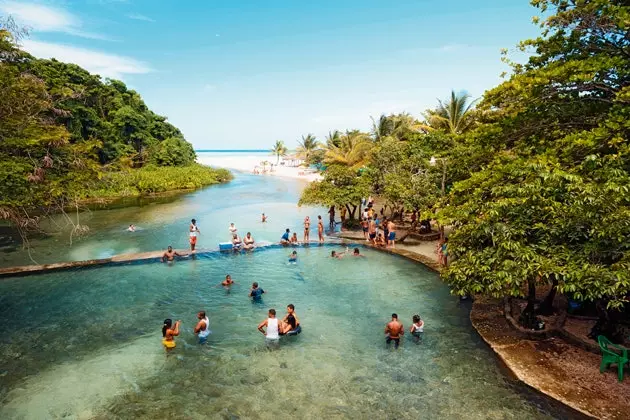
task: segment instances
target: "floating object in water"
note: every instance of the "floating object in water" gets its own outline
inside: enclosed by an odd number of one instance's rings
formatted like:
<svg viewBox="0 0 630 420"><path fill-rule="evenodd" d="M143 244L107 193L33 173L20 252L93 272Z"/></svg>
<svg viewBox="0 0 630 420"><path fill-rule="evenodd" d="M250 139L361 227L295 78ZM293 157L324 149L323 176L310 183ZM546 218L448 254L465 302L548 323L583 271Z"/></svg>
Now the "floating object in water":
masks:
<svg viewBox="0 0 630 420"><path fill-rule="evenodd" d="M301 325L298 325L295 329L290 331L285 334L286 335L288 336L300 334L302 330Z"/></svg>

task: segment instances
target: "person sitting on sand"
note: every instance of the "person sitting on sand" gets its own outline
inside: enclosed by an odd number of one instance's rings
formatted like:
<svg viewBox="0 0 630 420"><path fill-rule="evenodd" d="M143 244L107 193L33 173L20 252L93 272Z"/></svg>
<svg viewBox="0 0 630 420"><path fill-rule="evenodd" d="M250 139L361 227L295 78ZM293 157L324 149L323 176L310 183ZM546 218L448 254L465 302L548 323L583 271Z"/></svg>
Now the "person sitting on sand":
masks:
<svg viewBox="0 0 630 420"><path fill-rule="evenodd" d="M172 246L168 246L167 250L166 250L161 258L161 262L163 262L167 261L171 262L173 261L175 256L183 256L177 252L173 250Z"/></svg>
<svg viewBox="0 0 630 420"><path fill-rule="evenodd" d="M280 242L280 243L284 245L288 245L290 242L290 230L288 227L285 232L282 236Z"/></svg>
<svg viewBox="0 0 630 420"><path fill-rule="evenodd" d="M295 232L294 232L290 239L290 243L294 245L297 245L298 243L297 233Z"/></svg>
<svg viewBox="0 0 630 420"><path fill-rule="evenodd" d="M136 229L135 225L131 224L130 224L127 230L130 232L135 232L136 230Z"/></svg>
<svg viewBox="0 0 630 420"><path fill-rule="evenodd" d="M254 244L255 242L253 237L252 237L250 232L247 232L246 236L243 240L244 245L244 249L248 250L254 248Z"/></svg>
<svg viewBox="0 0 630 420"><path fill-rule="evenodd" d="M163 338L162 343L168 353L171 350L177 346L174 340L174 336L179 335L179 328L181 321L177 320L173 329L172 326L172 319L165 319L163 325L162 330Z"/></svg>
<svg viewBox="0 0 630 420"><path fill-rule="evenodd" d="M222 281L221 285L224 286L228 287L235 283L234 282L231 277L231 275L227 274L224 281Z"/></svg>

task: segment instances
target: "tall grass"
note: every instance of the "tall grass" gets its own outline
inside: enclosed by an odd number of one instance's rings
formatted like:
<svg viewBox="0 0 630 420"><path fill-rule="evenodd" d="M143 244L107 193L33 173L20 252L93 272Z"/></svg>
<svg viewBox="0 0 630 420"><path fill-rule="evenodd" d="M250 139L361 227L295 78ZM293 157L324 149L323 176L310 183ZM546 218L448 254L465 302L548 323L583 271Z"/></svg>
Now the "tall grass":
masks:
<svg viewBox="0 0 630 420"><path fill-rule="evenodd" d="M227 182L232 179L232 175L227 169L215 169L195 163L191 165L178 167L172 166L159 167L150 165L143 168L117 172L106 172L88 193L88 198L107 198L130 197L164 192L177 190L194 189L210 185Z"/></svg>

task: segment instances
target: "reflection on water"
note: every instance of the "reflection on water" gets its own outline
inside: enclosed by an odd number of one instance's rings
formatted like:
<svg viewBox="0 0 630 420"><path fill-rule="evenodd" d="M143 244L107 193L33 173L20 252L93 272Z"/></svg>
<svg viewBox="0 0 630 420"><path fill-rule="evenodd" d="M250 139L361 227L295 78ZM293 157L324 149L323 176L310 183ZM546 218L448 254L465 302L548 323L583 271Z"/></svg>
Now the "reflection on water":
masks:
<svg viewBox="0 0 630 420"><path fill-rule="evenodd" d="M0 372L2 379L0 418L250 418L273 419L296 418L383 418L416 419L421 418L536 419L559 414L540 412L503 376L490 353L470 327L467 309L462 307L433 273L407 260L365 249L366 258L329 259L330 246L299 249L298 265L288 264L289 249L273 249L238 255L213 255L179 261L171 266L155 263L63 272L0 281ZM304 328L301 335L282 339L279 350L269 351L256 327L271 306L283 314L287 304L293 303ZM412 315L419 313L426 322L424 342L416 346L407 336L398 351L385 347L383 329L391 313L396 311L408 329ZM173 353L166 357L160 343L163 318L182 319L184 328ZM213 332L207 346L198 345L192 332L199 309L207 310ZM246 297L252 281L258 281L266 291L261 304L253 303ZM228 291L218 285L228 272L237 283Z"/></svg>
<svg viewBox="0 0 630 420"><path fill-rule="evenodd" d="M230 222L234 222L242 235L251 230L255 239L277 242L287 227L301 231L301 224L305 215L325 214L322 209L304 208L298 209L296 204L305 185L303 181L237 173L232 182L181 195L129 201L125 204L138 204L130 207L120 207L116 204L113 208L86 211L79 214L78 222L90 227L89 233L81 238L74 237L70 242L72 225L77 223L77 215L73 213L44 221L42 226L49 236L44 238L36 237L31 239L31 257L38 263L104 258L123 253L151 251L166 248L169 244L177 248L188 248L188 224L191 218L197 218L201 232L197 248L216 248L218 243L230 240L228 228ZM0 267L33 264L28 252L22 249L20 244L14 242L3 247L0 256ZM262 224L259 219L263 211L269 216L268 223ZM135 232L126 232L128 225L133 224L140 228Z"/></svg>

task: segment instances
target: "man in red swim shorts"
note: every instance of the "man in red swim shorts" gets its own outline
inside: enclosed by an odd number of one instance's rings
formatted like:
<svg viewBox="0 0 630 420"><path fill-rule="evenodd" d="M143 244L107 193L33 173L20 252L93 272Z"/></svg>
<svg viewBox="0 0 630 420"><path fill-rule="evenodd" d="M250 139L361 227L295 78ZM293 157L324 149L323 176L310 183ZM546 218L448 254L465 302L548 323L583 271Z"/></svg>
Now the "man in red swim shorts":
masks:
<svg viewBox="0 0 630 420"><path fill-rule="evenodd" d="M192 219L189 228L189 240L191 249L194 253L197 241L197 237L200 232L195 219Z"/></svg>

